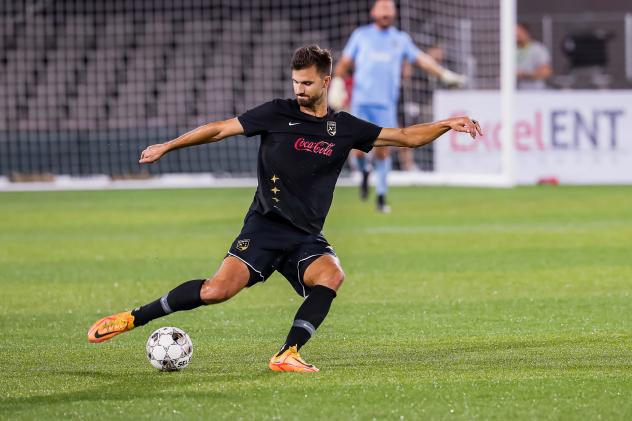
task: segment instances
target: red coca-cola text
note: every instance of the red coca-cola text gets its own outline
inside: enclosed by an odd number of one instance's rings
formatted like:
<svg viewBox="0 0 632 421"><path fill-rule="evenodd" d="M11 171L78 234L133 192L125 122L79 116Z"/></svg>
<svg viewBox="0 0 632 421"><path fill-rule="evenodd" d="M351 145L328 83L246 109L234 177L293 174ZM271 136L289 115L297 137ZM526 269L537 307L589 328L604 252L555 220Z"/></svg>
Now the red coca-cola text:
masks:
<svg viewBox="0 0 632 421"><path fill-rule="evenodd" d="M331 142L321 141L308 141L301 137L296 140L294 146L295 150L302 151L307 151L312 153L319 154L327 156L331 156L333 152L333 148L335 144Z"/></svg>

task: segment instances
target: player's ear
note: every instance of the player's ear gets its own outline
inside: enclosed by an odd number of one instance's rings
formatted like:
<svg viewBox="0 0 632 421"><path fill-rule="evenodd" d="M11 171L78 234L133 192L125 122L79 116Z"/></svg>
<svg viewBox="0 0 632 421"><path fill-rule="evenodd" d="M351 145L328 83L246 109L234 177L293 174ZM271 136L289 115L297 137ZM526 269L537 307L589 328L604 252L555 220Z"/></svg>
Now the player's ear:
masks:
<svg viewBox="0 0 632 421"><path fill-rule="evenodd" d="M327 90L329 87L329 85L331 81L332 77L330 75L326 75L323 80L324 80L324 86Z"/></svg>

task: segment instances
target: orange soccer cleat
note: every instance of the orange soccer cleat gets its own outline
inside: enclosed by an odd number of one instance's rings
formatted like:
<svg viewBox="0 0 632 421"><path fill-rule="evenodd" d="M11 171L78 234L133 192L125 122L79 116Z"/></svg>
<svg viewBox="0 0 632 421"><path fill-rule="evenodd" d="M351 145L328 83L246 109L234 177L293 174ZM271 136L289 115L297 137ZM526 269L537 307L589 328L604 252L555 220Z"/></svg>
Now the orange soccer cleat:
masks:
<svg viewBox="0 0 632 421"><path fill-rule="evenodd" d="M116 314L100 319L92 325L88 332L88 341L92 343L99 343L110 339L118 334L134 329L134 317L129 311Z"/></svg>
<svg viewBox="0 0 632 421"><path fill-rule="evenodd" d="M274 371L299 372L317 372L320 370L313 365L312 365L305 362L301 357L297 350L297 346L292 346L282 353L273 355L269 363L269 368Z"/></svg>

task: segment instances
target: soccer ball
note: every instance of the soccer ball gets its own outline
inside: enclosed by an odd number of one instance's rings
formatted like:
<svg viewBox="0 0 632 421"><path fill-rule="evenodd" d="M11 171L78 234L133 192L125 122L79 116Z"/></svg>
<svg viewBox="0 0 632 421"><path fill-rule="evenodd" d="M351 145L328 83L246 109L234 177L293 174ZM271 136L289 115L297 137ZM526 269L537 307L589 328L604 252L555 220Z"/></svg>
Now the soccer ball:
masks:
<svg viewBox="0 0 632 421"><path fill-rule="evenodd" d="M148 339L146 346L147 356L152 366L162 371L176 371L185 368L191 360L193 349L192 343L188 335L180 329L175 327L162 327L153 332Z"/></svg>

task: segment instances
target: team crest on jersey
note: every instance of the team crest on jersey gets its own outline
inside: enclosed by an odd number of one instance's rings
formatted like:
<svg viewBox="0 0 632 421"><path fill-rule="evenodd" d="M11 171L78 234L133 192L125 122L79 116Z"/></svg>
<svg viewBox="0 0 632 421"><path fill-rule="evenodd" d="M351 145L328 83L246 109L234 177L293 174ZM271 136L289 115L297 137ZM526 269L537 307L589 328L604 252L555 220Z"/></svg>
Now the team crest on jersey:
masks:
<svg viewBox="0 0 632 421"><path fill-rule="evenodd" d="M237 241L236 248L239 251L244 251L248 249L250 241L250 239L242 239Z"/></svg>
<svg viewBox="0 0 632 421"><path fill-rule="evenodd" d="M327 121L327 131L330 136L334 136L336 133L336 122L334 121Z"/></svg>

